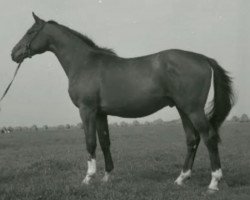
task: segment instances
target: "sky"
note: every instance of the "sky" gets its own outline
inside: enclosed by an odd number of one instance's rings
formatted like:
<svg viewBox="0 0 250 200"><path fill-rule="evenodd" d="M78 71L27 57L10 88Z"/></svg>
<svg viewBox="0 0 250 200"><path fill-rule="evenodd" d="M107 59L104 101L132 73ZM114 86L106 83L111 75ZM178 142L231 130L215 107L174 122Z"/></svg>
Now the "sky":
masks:
<svg viewBox="0 0 250 200"><path fill-rule="evenodd" d="M225 0L156 0L76 0L72 1L64 0L14 0L8 1L0 0L0 62L0 95L4 91L12 77L17 64L11 60L10 53L13 47L20 39L29 27L33 24L32 11L45 20L54 20L88 36L98 45L114 49L119 56L126 57L135 57L157 52L166 49L176 48L198 52L215 59L232 75L237 98L237 102L229 117L245 113L250 115L249 97L250 73L249 59L250 55L250 0L235 0L231 1ZM75 124L81 121L76 107L72 104L67 91L68 80L55 56L49 52L25 60L8 94L1 104L0 119L0 126L29 126L35 124L40 126L44 125ZM138 119L141 121L151 121L161 117L165 121L179 118L175 108L167 107L156 113L145 118ZM116 117L109 117L109 122L132 121Z"/></svg>

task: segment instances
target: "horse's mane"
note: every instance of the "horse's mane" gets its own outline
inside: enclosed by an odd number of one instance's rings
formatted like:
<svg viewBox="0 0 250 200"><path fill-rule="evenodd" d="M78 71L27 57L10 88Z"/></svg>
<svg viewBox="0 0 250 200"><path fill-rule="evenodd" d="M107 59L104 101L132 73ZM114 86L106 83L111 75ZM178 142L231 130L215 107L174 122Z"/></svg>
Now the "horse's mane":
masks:
<svg viewBox="0 0 250 200"><path fill-rule="evenodd" d="M56 21L51 20L49 21L48 22L48 23L57 25L61 27L62 27L70 32L79 38L85 43L89 46L99 51L107 54L116 55L116 52L115 54L114 50L108 48L102 47L99 46L94 43L93 40L92 40L88 37L87 36L80 33L68 27L57 23Z"/></svg>

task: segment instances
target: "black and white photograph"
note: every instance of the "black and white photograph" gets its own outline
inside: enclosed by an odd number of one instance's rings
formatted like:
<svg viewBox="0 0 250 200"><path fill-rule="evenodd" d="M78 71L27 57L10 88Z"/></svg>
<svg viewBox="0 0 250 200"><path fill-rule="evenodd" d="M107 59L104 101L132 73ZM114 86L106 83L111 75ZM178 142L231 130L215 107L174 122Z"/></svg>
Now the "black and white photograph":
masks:
<svg viewBox="0 0 250 200"><path fill-rule="evenodd" d="M60 0L0 0L0 24L1 28L0 47L0 200L194 200L250 200L250 108L249 103L250 87L250 1L246 0L120 0L76 0L72 1Z"/></svg>

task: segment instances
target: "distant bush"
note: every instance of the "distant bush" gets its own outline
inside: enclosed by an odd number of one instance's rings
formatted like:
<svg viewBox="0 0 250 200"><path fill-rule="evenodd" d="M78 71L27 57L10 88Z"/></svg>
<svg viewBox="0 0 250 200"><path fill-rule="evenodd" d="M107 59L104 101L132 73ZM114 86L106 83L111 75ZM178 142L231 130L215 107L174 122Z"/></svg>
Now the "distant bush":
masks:
<svg viewBox="0 0 250 200"><path fill-rule="evenodd" d="M119 124L116 122L112 123L109 125L112 127L119 127Z"/></svg>
<svg viewBox="0 0 250 200"><path fill-rule="evenodd" d="M157 119L153 121L152 124L157 125L163 125L165 122L161 119Z"/></svg>
<svg viewBox="0 0 250 200"><path fill-rule="evenodd" d="M83 129L83 126L81 122L79 123L77 123L76 126L78 129Z"/></svg>
<svg viewBox="0 0 250 200"><path fill-rule="evenodd" d="M240 121L239 117L235 116L233 116L231 120L231 121L235 122L239 122Z"/></svg>
<svg viewBox="0 0 250 200"><path fill-rule="evenodd" d="M147 126L151 125L151 123L147 121L143 124Z"/></svg>
<svg viewBox="0 0 250 200"><path fill-rule="evenodd" d="M17 127L15 127L15 131L19 131L19 132L23 131L23 127L19 126Z"/></svg>
<svg viewBox="0 0 250 200"><path fill-rule="evenodd" d="M48 130L49 129L48 125L44 125L43 128L43 130Z"/></svg>
<svg viewBox="0 0 250 200"><path fill-rule="evenodd" d="M123 121L120 123L121 128L122 127L127 127L128 125L129 124Z"/></svg>
<svg viewBox="0 0 250 200"><path fill-rule="evenodd" d="M14 128L10 126L7 128L10 133L13 132L14 132Z"/></svg>
<svg viewBox="0 0 250 200"><path fill-rule="evenodd" d="M66 124L65 128L68 129L72 128L71 127L70 124Z"/></svg>
<svg viewBox="0 0 250 200"><path fill-rule="evenodd" d="M33 125L30 129L33 131L38 131L38 129L37 125Z"/></svg>
<svg viewBox="0 0 250 200"><path fill-rule="evenodd" d="M73 129L75 129L77 126L74 124L70 124L70 128Z"/></svg>
<svg viewBox="0 0 250 200"><path fill-rule="evenodd" d="M240 122L249 122L250 121L248 116L246 114L242 114L242 116L240 118Z"/></svg>
<svg viewBox="0 0 250 200"><path fill-rule="evenodd" d="M139 126L140 124L138 120L134 120L132 123L133 126Z"/></svg>
<svg viewBox="0 0 250 200"><path fill-rule="evenodd" d="M30 129L26 126L21 128L23 129L21 130L27 131Z"/></svg>
<svg viewBox="0 0 250 200"><path fill-rule="evenodd" d="M56 128L56 129L61 130L65 129L65 126L63 125L58 125Z"/></svg>

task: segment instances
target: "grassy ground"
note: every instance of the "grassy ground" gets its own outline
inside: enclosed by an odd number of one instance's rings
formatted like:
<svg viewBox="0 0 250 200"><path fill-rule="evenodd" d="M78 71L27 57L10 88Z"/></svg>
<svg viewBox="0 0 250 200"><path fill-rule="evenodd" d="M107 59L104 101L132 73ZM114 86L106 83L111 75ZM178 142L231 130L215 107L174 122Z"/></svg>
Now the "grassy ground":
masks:
<svg viewBox="0 0 250 200"><path fill-rule="evenodd" d="M186 151L184 134L181 125L168 125L142 126L123 128L111 128L112 151L115 167L111 183L105 184L100 183L104 168L103 157L98 146L97 152L98 172L91 186L81 186L80 184L86 172L86 166L87 154L85 150L84 136L81 130L36 132L30 133L17 133L6 135L0 135L0 199L29 199L33 200L46 199L56 200L71 199L111 199L118 200L153 199L179 200L225 199L250 200L250 136L249 132L250 123L226 123L220 132L223 142L220 147L222 163L224 171L224 180L221 185L221 191L214 195L206 195L205 191L210 179L210 169L207 151L201 143L195 162L193 177L184 187L180 188L172 184L180 172Z"/></svg>

